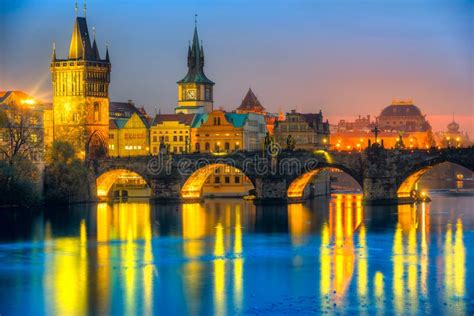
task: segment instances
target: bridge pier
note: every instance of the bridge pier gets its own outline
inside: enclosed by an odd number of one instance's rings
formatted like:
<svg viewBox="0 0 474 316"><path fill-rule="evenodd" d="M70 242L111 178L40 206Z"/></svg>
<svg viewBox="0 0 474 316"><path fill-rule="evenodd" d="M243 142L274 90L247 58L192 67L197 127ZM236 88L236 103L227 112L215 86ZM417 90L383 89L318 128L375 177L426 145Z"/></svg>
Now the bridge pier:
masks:
<svg viewBox="0 0 474 316"><path fill-rule="evenodd" d="M255 204L269 204L273 203L278 204L287 202L287 188L286 179L281 177L271 176L267 176L265 177L259 177L255 179L255 183L256 199L254 200Z"/></svg>
<svg viewBox="0 0 474 316"><path fill-rule="evenodd" d="M397 188L396 179L393 177L378 177L376 178L373 177L369 178L363 178L363 200L364 204L373 205L389 205L398 204L399 202L397 194Z"/></svg>
<svg viewBox="0 0 474 316"><path fill-rule="evenodd" d="M151 181L151 187L152 195L151 199L155 202L177 202L181 201L180 191L181 187L181 182L179 178L167 177L169 178L156 178Z"/></svg>

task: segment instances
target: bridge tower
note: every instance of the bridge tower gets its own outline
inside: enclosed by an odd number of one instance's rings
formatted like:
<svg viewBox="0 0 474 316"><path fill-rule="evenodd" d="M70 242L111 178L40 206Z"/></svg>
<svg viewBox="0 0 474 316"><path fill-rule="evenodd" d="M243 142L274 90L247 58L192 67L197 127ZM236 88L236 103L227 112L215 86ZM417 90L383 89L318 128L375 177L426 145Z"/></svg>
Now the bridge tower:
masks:
<svg viewBox="0 0 474 316"><path fill-rule="evenodd" d="M50 67L52 75L54 124L54 139L69 142L74 146L82 158L92 158L104 156L107 151L109 120L109 89L111 66L108 49L106 51L105 58L101 59L95 36L95 28L93 32L93 40L91 44L86 18L77 16L77 6L76 8L76 16L70 43L68 57L64 59L57 58L55 45L53 45L52 57Z"/></svg>

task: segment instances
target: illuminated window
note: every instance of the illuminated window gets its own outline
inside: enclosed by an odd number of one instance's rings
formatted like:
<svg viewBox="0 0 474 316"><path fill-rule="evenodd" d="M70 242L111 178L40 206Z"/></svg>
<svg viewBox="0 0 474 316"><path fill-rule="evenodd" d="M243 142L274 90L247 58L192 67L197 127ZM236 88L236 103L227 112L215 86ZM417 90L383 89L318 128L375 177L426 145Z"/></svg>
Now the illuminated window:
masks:
<svg viewBox="0 0 474 316"><path fill-rule="evenodd" d="M181 141L183 141L183 136L179 136L179 141L183 142Z"/></svg>
<svg viewBox="0 0 474 316"><path fill-rule="evenodd" d="M30 136L31 140L31 142L36 143L38 141L38 137L36 133L32 133Z"/></svg>
<svg viewBox="0 0 474 316"><path fill-rule="evenodd" d="M33 125L37 125L38 121L38 120L36 116L32 116L31 118L30 116L30 124Z"/></svg>
<svg viewBox="0 0 474 316"><path fill-rule="evenodd" d="M74 113L73 116L73 120L74 122L78 122L79 120L79 114L78 113Z"/></svg>

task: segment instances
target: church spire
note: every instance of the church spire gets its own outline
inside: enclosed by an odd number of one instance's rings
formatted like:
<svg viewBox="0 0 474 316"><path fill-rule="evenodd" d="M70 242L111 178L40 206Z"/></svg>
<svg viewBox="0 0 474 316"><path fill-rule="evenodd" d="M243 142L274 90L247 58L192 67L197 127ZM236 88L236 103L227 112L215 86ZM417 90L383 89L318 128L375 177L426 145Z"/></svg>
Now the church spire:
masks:
<svg viewBox="0 0 474 316"><path fill-rule="evenodd" d="M197 15L196 13L195 18L194 32L192 42L188 47L188 58L187 62L188 68L188 73L185 78L177 83L191 83L189 82L198 83L204 83L213 84L215 83L208 79L204 73L204 53L202 44L200 44L197 26Z"/></svg>

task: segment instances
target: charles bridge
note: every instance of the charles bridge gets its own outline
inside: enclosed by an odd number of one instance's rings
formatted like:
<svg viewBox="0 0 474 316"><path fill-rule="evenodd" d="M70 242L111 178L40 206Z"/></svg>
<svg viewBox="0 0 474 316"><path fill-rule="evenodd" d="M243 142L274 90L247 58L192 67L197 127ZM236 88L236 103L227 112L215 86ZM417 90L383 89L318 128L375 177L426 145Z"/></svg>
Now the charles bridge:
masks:
<svg viewBox="0 0 474 316"><path fill-rule="evenodd" d="M443 162L455 163L474 171L474 148L415 150L390 150L378 147L374 147L361 152L344 152L319 150L314 152L303 151L241 152L226 155L204 154L185 154L102 159L89 161L90 177L90 185L93 195L99 199L106 199L113 184L123 172L130 171L140 175L147 183L151 189L151 198L156 201L196 200L201 197L202 188L208 176L218 167L229 166L238 169L250 179L255 189L256 202L283 202L308 198L308 185L319 172L328 168L336 168L350 175L361 186L365 203L370 204L391 204L412 202L410 195L416 183L426 171Z"/></svg>

